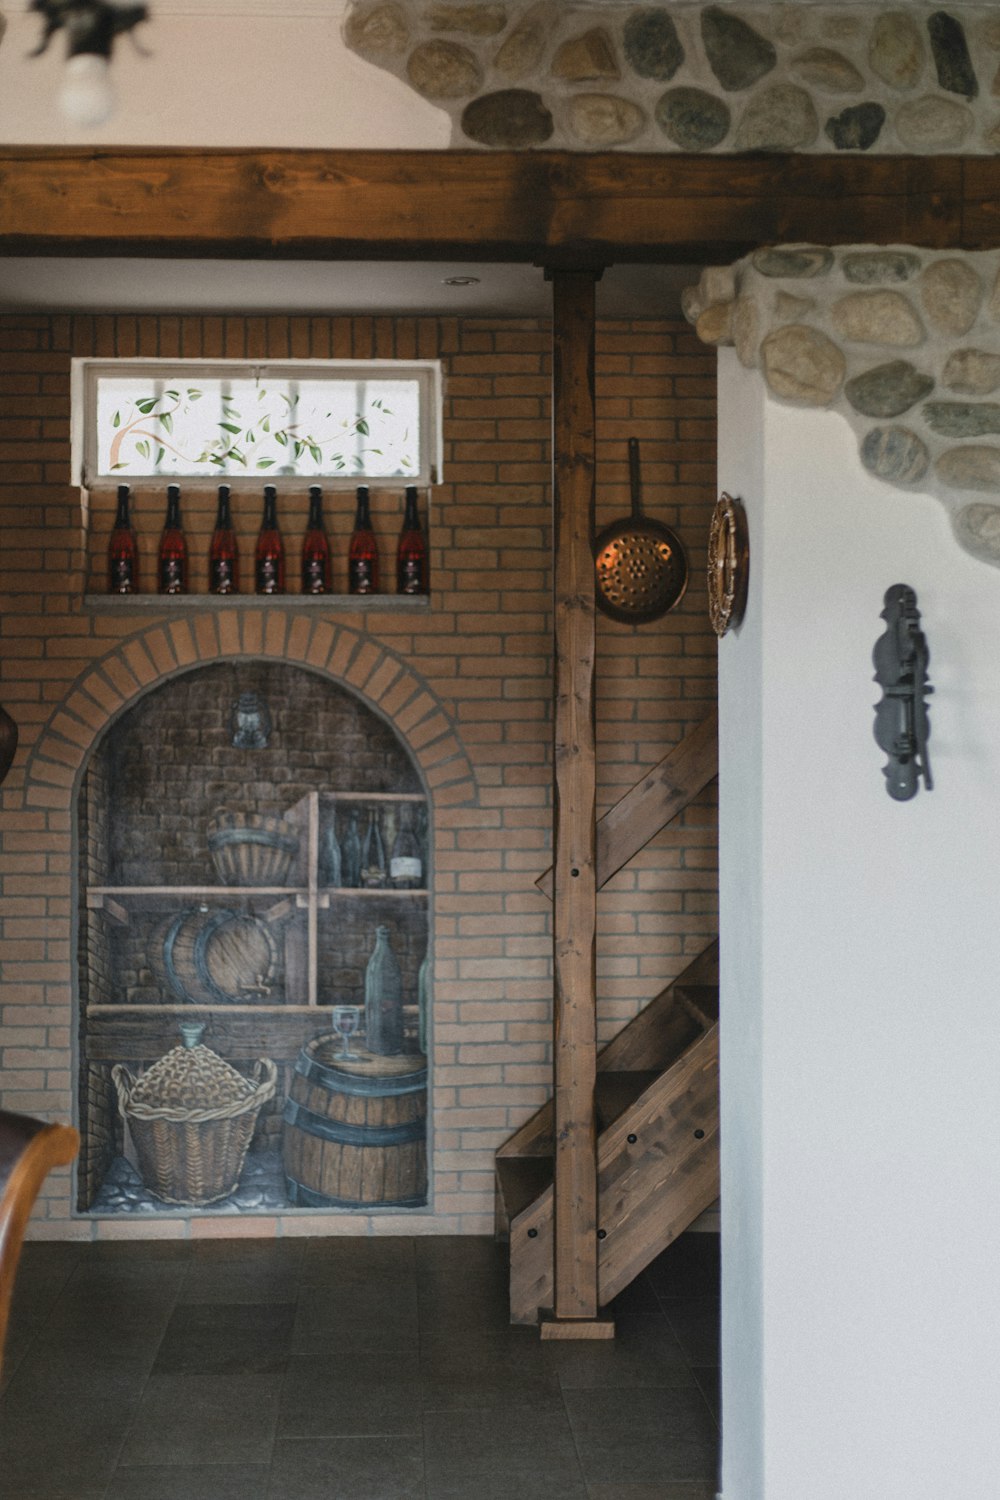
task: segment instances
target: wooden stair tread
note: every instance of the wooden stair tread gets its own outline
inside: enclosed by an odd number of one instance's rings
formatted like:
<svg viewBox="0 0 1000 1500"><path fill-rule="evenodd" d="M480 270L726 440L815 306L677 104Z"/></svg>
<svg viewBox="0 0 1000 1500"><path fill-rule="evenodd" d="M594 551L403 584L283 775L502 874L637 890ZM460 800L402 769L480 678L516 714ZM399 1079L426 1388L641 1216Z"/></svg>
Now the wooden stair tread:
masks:
<svg viewBox="0 0 1000 1500"><path fill-rule="evenodd" d="M598 1118L602 1128L606 1128L628 1110L632 1105L661 1074L656 1070L632 1070L620 1072L606 1072L597 1074L595 1094Z"/></svg>
<svg viewBox="0 0 1000 1500"><path fill-rule="evenodd" d="M512 1221L538 1198L553 1183L554 1165L552 1157L509 1157L498 1159L496 1165L501 1194L508 1219Z"/></svg>

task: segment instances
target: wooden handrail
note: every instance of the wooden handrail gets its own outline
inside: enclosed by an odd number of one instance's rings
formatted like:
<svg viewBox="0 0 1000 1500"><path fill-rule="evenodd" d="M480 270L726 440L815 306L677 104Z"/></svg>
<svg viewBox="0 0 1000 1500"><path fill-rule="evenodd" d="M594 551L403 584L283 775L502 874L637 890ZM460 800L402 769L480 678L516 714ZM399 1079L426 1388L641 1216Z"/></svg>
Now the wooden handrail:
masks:
<svg viewBox="0 0 1000 1500"><path fill-rule="evenodd" d="M715 709L665 756L649 773L638 782L597 822L597 885L599 889L697 796L718 773L717 730L717 713ZM552 870L552 866L534 883L546 896L552 897Z"/></svg>

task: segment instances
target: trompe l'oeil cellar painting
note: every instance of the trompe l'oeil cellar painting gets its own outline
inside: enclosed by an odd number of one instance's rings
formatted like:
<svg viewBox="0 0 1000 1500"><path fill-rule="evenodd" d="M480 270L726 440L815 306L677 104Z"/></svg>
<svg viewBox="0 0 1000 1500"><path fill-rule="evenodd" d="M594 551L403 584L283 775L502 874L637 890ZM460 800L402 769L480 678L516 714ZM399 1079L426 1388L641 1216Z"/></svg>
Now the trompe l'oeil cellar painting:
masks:
<svg viewBox="0 0 1000 1500"><path fill-rule="evenodd" d="M427 1202L427 1098L428 808L411 756L391 728L352 695L313 673L278 663L248 662L199 669L160 686L114 723L91 758L80 792L80 1114L82 1134L79 1209L101 1214L268 1213L300 1208L363 1212L419 1207Z"/></svg>

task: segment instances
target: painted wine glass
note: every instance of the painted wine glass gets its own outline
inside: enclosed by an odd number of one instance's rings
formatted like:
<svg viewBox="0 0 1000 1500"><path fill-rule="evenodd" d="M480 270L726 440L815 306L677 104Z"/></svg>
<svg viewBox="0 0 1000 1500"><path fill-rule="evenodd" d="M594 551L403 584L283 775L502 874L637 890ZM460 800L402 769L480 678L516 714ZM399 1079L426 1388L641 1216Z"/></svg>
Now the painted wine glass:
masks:
<svg viewBox="0 0 1000 1500"><path fill-rule="evenodd" d="M340 1036L342 1040L342 1049L337 1055L337 1060L357 1060L359 1054L350 1050L349 1045L349 1039L358 1030L360 1015L360 1006L342 1004L333 1007L332 1016L332 1022L334 1029Z"/></svg>

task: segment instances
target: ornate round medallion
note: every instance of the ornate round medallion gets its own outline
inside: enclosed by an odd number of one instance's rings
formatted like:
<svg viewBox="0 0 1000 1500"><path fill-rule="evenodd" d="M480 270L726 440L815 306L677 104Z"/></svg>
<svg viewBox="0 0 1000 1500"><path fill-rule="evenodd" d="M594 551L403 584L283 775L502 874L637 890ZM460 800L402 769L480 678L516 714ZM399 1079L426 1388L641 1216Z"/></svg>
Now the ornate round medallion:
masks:
<svg viewBox="0 0 1000 1500"><path fill-rule="evenodd" d="M723 492L713 512L709 533L707 574L710 620L717 637L721 638L729 628L738 626L743 618L746 606L749 569L749 543L746 513L741 501Z"/></svg>

